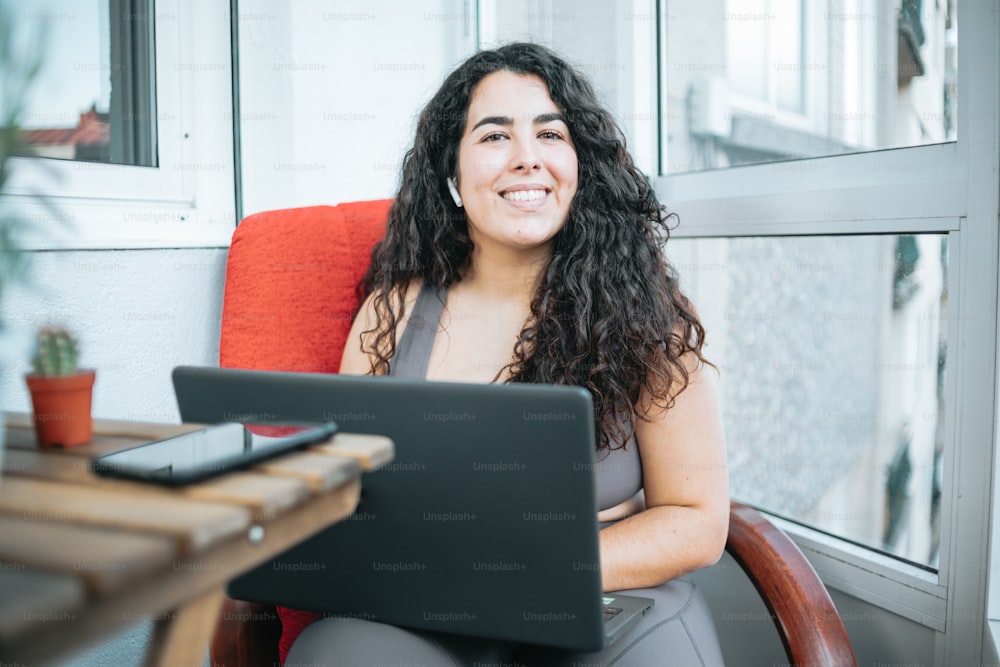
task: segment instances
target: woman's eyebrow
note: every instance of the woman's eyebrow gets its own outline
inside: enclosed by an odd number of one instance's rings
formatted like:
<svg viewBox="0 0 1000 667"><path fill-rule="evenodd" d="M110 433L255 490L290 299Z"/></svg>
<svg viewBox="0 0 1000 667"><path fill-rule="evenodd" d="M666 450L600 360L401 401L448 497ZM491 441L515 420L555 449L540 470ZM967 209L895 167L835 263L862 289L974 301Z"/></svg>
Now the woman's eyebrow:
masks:
<svg viewBox="0 0 1000 667"><path fill-rule="evenodd" d="M490 117L485 117L479 121L473 126L472 131L483 125L490 124L494 124L504 126L509 126L513 124L513 118L506 116L488 116Z"/></svg>
<svg viewBox="0 0 1000 667"><path fill-rule="evenodd" d="M542 114L535 117L534 122L536 124L541 124L556 121L560 121L569 126L562 114L554 112Z"/></svg>
<svg viewBox="0 0 1000 667"><path fill-rule="evenodd" d="M490 124L494 124L504 126L509 126L513 124L513 119L508 116L489 116L482 119L475 124L472 128L473 131L483 125ZM534 124L541 124L554 121L560 121L565 124L566 120L560 113L552 112L537 115L534 119Z"/></svg>

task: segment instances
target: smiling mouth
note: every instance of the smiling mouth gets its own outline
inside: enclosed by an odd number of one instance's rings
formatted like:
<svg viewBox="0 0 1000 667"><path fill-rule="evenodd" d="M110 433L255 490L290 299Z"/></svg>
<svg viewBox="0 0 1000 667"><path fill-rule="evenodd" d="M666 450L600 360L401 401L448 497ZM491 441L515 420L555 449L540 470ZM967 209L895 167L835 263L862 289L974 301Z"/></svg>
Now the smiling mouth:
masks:
<svg viewBox="0 0 1000 667"><path fill-rule="evenodd" d="M518 190L501 193L501 197L509 201L533 201L543 199L548 193L548 191L544 189L540 189L536 190Z"/></svg>

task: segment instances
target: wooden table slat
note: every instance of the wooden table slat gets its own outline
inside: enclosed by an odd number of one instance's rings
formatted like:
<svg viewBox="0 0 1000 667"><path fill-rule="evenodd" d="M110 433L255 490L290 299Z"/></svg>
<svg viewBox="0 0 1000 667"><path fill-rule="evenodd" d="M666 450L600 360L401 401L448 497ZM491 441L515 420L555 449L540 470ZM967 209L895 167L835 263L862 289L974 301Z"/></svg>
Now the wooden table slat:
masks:
<svg viewBox="0 0 1000 667"><path fill-rule="evenodd" d="M96 483L100 479L91 472L90 457L69 456L59 453L32 448L30 449L10 449L6 451L3 463L3 470L5 474L81 484Z"/></svg>
<svg viewBox="0 0 1000 667"><path fill-rule="evenodd" d="M251 470L227 475L187 487L183 491L184 496L192 499L243 505L252 510L255 521L271 518L297 505L311 496L308 480L295 477L266 475Z"/></svg>
<svg viewBox="0 0 1000 667"><path fill-rule="evenodd" d="M89 462L89 459L99 455L108 454L133 448L161 439L140 438L121 435L95 436L89 443L68 448L58 447L49 447L43 448L38 445L33 433L29 437L24 430L15 430L8 444L10 450L15 451L20 450L54 454L72 460L77 460L83 463Z"/></svg>
<svg viewBox="0 0 1000 667"><path fill-rule="evenodd" d="M45 450L58 452L63 455L90 457L94 455L123 449L205 428L203 424L158 424L124 420L94 419L93 436L91 443L69 448L53 448ZM6 412L5 416L8 429L9 447L16 448L39 449L34 434L31 414Z"/></svg>
<svg viewBox="0 0 1000 667"><path fill-rule="evenodd" d="M72 575L83 579L91 591L102 594L112 592L155 570L167 567L178 553L174 541L165 537L125 533L93 526L24 520L13 517L0 515L0 561L25 564L30 563L33 568Z"/></svg>
<svg viewBox="0 0 1000 667"><path fill-rule="evenodd" d="M341 457L331 456L310 451L304 451L269 460L258 465L253 469L271 475L289 476L306 480L313 492L322 492L336 487L361 473L357 460Z"/></svg>
<svg viewBox="0 0 1000 667"><path fill-rule="evenodd" d="M336 435L330 443L314 446L312 450L328 454L350 458L357 460L363 471L369 472L378 468L390 461L394 456L394 445L391 439L384 436L360 434L342 433Z"/></svg>
<svg viewBox="0 0 1000 667"><path fill-rule="evenodd" d="M160 494L175 498L179 495L193 499L242 505L252 510L255 519L272 516L294 506L309 497L310 489L306 480L285 477L269 476L249 471L238 471L184 487L172 488L121 479L100 477L91 471L89 460L47 452L19 450L6 451L3 468L6 473L23 477L93 486L124 493Z"/></svg>
<svg viewBox="0 0 1000 667"><path fill-rule="evenodd" d="M250 513L246 508L155 494L120 493L112 490L6 476L0 489L0 514L12 514L26 520L69 522L78 522L172 536L183 553L195 553L245 530L250 524Z"/></svg>

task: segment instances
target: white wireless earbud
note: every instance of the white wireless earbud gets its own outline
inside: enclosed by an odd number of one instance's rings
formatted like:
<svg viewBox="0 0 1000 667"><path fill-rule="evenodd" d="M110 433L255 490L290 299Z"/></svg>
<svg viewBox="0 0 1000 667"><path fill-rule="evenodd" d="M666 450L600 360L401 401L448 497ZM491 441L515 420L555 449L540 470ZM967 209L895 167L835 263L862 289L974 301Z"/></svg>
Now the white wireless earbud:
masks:
<svg viewBox="0 0 1000 667"><path fill-rule="evenodd" d="M448 189L454 202L457 207L461 208L463 204L461 197L459 193L456 185L454 179L449 177L446 181Z"/></svg>

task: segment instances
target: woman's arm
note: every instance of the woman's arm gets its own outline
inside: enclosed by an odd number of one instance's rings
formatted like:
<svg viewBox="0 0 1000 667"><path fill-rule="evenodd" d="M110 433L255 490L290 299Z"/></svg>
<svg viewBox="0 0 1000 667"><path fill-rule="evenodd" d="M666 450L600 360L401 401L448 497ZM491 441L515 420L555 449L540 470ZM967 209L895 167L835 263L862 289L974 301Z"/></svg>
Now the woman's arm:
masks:
<svg viewBox="0 0 1000 667"><path fill-rule="evenodd" d="M649 415L650 421L636 419L636 436L643 467L643 480L646 509L601 531L600 548L603 588L608 591L656 586L670 579L717 562L724 549L728 530L729 494L726 454L715 370L693 360L689 365L691 382L676 398L674 406L668 412L654 408ZM649 405L647 396L640 399L640 405Z"/></svg>

